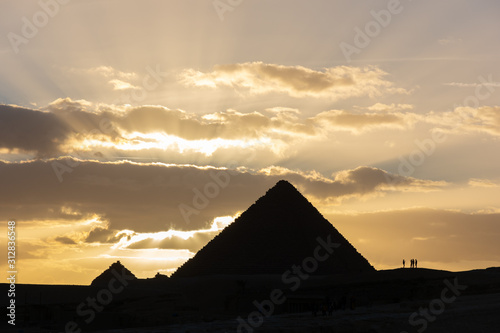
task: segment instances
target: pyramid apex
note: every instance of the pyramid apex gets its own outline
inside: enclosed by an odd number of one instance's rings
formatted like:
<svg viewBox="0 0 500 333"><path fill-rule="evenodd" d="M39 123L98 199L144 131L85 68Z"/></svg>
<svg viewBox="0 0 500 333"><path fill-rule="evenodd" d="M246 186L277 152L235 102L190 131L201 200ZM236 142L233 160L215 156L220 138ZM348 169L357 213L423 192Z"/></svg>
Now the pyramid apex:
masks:
<svg viewBox="0 0 500 333"><path fill-rule="evenodd" d="M267 191L267 193L272 192L277 192L275 191L281 192L285 192L294 193L292 192L300 193L295 186L288 181L283 179L281 180L280 180L271 188Z"/></svg>
<svg viewBox="0 0 500 333"><path fill-rule="evenodd" d="M278 181L273 188L276 187L291 187L295 189L295 187L289 182L286 180L282 179Z"/></svg>

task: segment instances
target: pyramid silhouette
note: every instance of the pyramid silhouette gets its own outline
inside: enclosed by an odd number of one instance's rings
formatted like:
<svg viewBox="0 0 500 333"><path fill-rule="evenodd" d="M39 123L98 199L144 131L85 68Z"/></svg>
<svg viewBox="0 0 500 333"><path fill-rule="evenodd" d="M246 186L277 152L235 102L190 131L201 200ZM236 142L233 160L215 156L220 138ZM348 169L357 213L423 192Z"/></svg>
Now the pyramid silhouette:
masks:
<svg viewBox="0 0 500 333"><path fill-rule="evenodd" d="M95 286L108 285L109 281L112 279L116 278L116 274L120 275L125 274L131 276L132 276L136 279L137 279L134 274L130 271L119 261L118 261L114 263L107 269L102 273L98 276L91 282L91 286ZM114 270L114 275L113 273Z"/></svg>
<svg viewBox="0 0 500 333"><path fill-rule="evenodd" d="M244 275L265 274L281 274L290 269L292 265L300 265L306 258L314 256L315 250L320 244L319 238L326 244L329 240L338 245L326 260L319 262L313 274L323 275L341 273L375 271L369 263L318 211L293 185L281 179L274 187L270 189L239 217L206 245L192 258L178 268L172 277L185 277L209 275L223 275L240 274ZM322 255L327 252L323 250Z"/></svg>

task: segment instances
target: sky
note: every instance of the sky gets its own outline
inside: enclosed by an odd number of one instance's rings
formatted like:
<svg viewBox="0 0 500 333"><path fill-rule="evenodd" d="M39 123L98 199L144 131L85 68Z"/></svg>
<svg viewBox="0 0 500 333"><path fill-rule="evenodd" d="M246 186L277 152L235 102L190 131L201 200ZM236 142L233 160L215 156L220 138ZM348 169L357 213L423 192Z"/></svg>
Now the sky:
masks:
<svg viewBox="0 0 500 333"><path fill-rule="evenodd" d="M167 1L95 0L0 1L0 204L1 242L7 246L7 221L16 221L16 257L19 283L88 284L113 262L119 260L139 278L153 277L157 272L170 275L279 180L288 179L378 270L400 267L403 259L417 258L420 267L457 271L500 266L500 20L500 2L493 0L309 1L287 0L171 0ZM7 261L0 262L1 270L7 272Z"/></svg>

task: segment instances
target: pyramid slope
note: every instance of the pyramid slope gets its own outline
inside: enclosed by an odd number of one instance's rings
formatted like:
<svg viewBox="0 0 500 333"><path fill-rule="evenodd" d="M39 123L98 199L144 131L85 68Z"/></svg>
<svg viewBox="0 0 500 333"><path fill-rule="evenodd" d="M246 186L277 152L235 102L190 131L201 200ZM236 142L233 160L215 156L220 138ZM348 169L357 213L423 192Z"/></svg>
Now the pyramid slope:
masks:
<svg viewBox="0 0 500 333"><path fill-rule="evenodd" d="M173 277L181 277L224 274L281 274L290 269L292 265L300 265L303 260L314 255L314 251L318 245L318 236L325 241L330 237L331 241L340 245L326 260L320 263L314 274L328 274L373 271L374 269L338 231L323 217L309 201L305 198L288 182L281 180L262 197L260 198L239 217L175 272Z"/></svg>
<svg viewBox="0 0 500 333"><path fill-rule="evenodd" d="M130 271L118 261L114 263L107 269L97 277L91 282L91 286L109 285L108 284L111 279L112 279L116 278L116 274L121 275L125 275L134 277L134 279L137 279L134 274Z"/></svg>

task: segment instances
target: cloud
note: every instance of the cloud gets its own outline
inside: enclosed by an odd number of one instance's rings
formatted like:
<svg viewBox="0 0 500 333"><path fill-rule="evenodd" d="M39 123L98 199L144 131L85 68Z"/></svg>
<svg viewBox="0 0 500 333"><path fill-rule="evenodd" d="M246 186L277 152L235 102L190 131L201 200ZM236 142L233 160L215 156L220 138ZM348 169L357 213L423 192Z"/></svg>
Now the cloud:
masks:
<svg viewBox="0 0 500 333"><path fill-rule="evenodd" d="M70 80L78 80L79 94L80 96L84 90L86 95L89 95L89 92L93 92L101 95L104 94L107 98L115 96L118 99L115 101L121 100L128 103L130 100L126 93L135 93L139 90L143 89L144 83L136 72L128 71L123 71L111 66L99 66L95 67L86 68L66 67L58 67L62 75L66 76Z"/></svg>
<svg viewBox="0 0 500 333"><path fill-rule="evenodd" d="M102 65L104 66L100 66L89 68L68 68L64 70L68 72L75 74L94 75L101 76L107 78L117 78L125 80L129 80L136 79L138 75L134 72L124 72L116 69L111 66L106 66Z"/></svg>
<svg viewBox="0 0 500 333"><path fill-rule="evenodd" d="M21 149L43 157L71 155L86 158L91 157L98 158L107 155L118 155L116 151L139 151L154 150L181 154L185 153L210 155L220 150L260 147L275 150L294 141L317 135L317 128L306 119L300 119L298 110L292 111L286 108L272 108L261 112L242 113L231 110L202 115L158 106L124 107L101 104L93 104L88 101L66 98L54 100L43 111L18 108L5 105L0 107L0 118L3 131L0 135L0 146L10 150ZM274 140L273 144L269 145L270 140ZM17 126L8 126L12 123Z"/></svg>
<svg viewBox="0 0 500 333"><path fill-rule="evenodd" d="M222 112L206 115L202 117L179 110L172 110L162 107L141 107L132 109L123 116L114 118L114 120L120 127L128 132L132 132L136 131L144 133L161 132L189 140L201 140L221 138L226 139L232 139L248 137L255 138L266 132L273 125L286 127L286 124L279 122L278 118L274 118L267 117L260 113L256 112L245 114L230 110Z"/></svg>
<svg viewBox="0 0 500 333"><path fill-rule="evenodd" d="M462 88L466 88L475 87L473 88L482 87L491 87L493 88L500 87L500 82L497 82L493 81L493 77L491 73L487 78L486 78L482 76L479 76L478 80L479 78L480 83L477 82L471 83L456 82L444 83L444 85ZM487 89L491 92L495 91L493 90L495 89ZM479 90L476 89L476 95L478 94Z"/></svg>
<svg viewBox="0 0 500 333"><path fill-rule="evenodd" d="M113 87L113 91L117 91L138 90L143 89L139 86L140 82L138 74L134 72L127 72L121 71L111 66L97 66L99 67L83 68L60 68L65 75L71 75L73 80L75 76L79 76L79 80L84 84L88 84L91 82L93 87L99 87L99 89L107 89L101 83L106 82Z"/></svg>
<svg viewBox="0 0 500 333"><path fill-rule="evenodd" d="M500 82L493 82L475 83L471 83L453 82L448 82L450 83L446 83L443 85L450 86L463 88L478 87L484 86L495 87L500 87Z"/></svg>
<svg viewBox="0 0 500 333"><path fill-rule="evenodd" d="M132 159L150 159L162 160L167 155L172 163L191 163L210 164L217 160L220 166L232 159L249 161L243 157L258 154L254 162L265 160L270 165L284 157L294 153L294 148L305 142L323 142L332 133L343 131L358 135L375 130L390 129L405 130L414 128L417 123L430 125L445 132L462 133L485 133L495 136L500 135L500 107L482 107L477 109L461 107L449 112L421 114L397 111L413 107L405 104L375 104L366 111L332 110L322 112L313 117L305 118L298 109L277 107L245 113L230 109L214 113L200 114L158 106L143 106L137 107L96 104L87 101L65 98L56 100L41 110L36 110L9 105L0 105L0 149L3 154L26 153L38 158L70 156L86 159L110 160L117 156Z"/></svg>
<svg viewBox="0 0 500 333"><path fill-rule="evenodd" d="M414 121L410 121L410 117L406 114L386 113L387 114L371 113L353 113L341 110L332 110L319 113L314 119L314 120L336 130L345 130L360 134L363 131L381 127L388 128L404 129L410 125Z"/></svg>
<svg viewBox="0 0 500 333"><path fill-rule="evenodd" d="M394 87L393 83L384 79L387 73L376 67L363 67L365 68L342 66L327 68L322 71L318 71L301 66L287 66L257 62L213 66L215 70L206 73L192 69L186 70L181 74L181 80L186 86L207 87L213 88L226 87L246 90L253 94L263 94L272 92L283 93L299 98L303 97L326 98L333 100L338 100L352 97L365 96L373 97L388 93L409 93L405 89Z"/></svg>
<svg viewBox="0 0 500 333"><path fill-rule="evenodd" d="M54 114L47 112L43 112L14 106L4 105L0 105L0 146L9 149L18 149L27 152L33 152L39 157L54 156L59 150L60 145L69 137L70 132L70 128Z"/></svg>
<svg viewBox="0 0 500 333"><path fill-rule="evenodd" d="M98 113L93 103L85 100L73 100L69 97L65 98L59 98L50 103L44 110L52 112L56 114L71 114L80 112L91 113L95 114Z"/></svg>
<svg viewBox="0 0 500 333"><path fill-rule="evenodd" d="M62 244L68 245L72 245L77 244L74 240L68 237L58 236L60 237L56 237L55 240L56 241Z"/></svg>
<svg viewBox="0 0 500 333"><path fill-rule="evenodd" d="M500 184L498 184L490 180L486 179L471 178L468 182L468 185L472 187L482 187L491 188L500 187Z"/></svg>
<svg viewBox="0 0 500 333"><path fill-rule="evenodd" d="M393 174L377 168L364 166L353 169L340 171L332 175L334 179L332 182L321 184L310 192L315 196L322 195L324 198L339 202L347 198L380 195L388 191L415 192L424 192L444 189L448 184L443 181L437 181L425 180Z"/></svg>
<svg viewBox="0 0 500 333"><path fill-rule="evenodd" d="M66 98L56 100L42 110L35 110L9 105L0 105L0 146L9 150L18 149L24 152L33 153L36 157L43 158L65 155L79 149L75 147L68 147L69 142L78 143L85 139L97 139L105 141L116 141L119 133L114 129L110 119L116 111L106 107L96 106L84 100L73 100Z"/></svg>
<svg viewBox="0 0 500 333"><path fill-rule="evenodd" d="M461 38L451 37L447 37L449 38L445 38L438 40L438 43L442 45L449 45L458 44L462 44L463 40Z"/></svg>
<svg viewBox="0 0 500 333"><path fill-rule="evenodd" d="M216 217L209 229L201 229L193 231L178 231L174 230L152 233L136 233L130 234L127 238L123 238L114 246L115 248L130 249L169 249L173 250L178 249L186 249L194 253L200 249L218 234L223 229L234 221L234 220L239 214L239 213L234 216Z"/></svg>
<svg viewBox="0 0 500 333"><path fill-rule="evenodd" d="M414 109L414 106L409 104L389 104L377 103L373 105L362 109L366 109L371 112L356 112L344 110L332 110L321 112L311 119L315 124L324 129L338 131L348 131L357 134L377 129L384 129L389 128L402 130L411 128L416 124L423 121L426 116L411 112L400 112L404 110Z"/></svg>
<svg viewBox="0 0 500 333"><path fill-rule="evenodd" d="M452 111L440 113L432 113L432 112L425 116L424 120L428 122L439 126L440 128L452 133L485 133L494 136L500 136L500 106L485 106L480 108L462 107L457 107Z"/></svg>
<svg viewBox="0 0 500 333"><path fill-rule="evenodd" d="M115 243L119 241L121 237L120 236L125 234L119 234L121 233L117 230L110 230L106 227L97 227L92 229L84 240L84 242L89 243Z"/></svg>
<svg viewBox="0 0 500 333"><path fill-rule="evenodd" d="M113 79L108 82L112 85L113 85L113 90L135 90L142 89L138 87L133 85L130 83L123 81L119 79Z"/></svg>
<svg viewBox="0 0 500 333"><path fill-rule="evenodd" d="M478 87L484 87L482 86L489 87L500 87L500 82L494 82L490 81L488 82L474 83L470 83L454 82L446 83L443 85L450 86L463 88ZM491 80L491 75L490 78Z"/></svg>
<svg viewBox="0 0 500 333"><path fill-rule="evenodd" d="M372 167L365 166L347 170L343 170L333 174L331 178L327 178L316 172L306 172L294 171L281 167L270 167L259 170L257 174L263 174L277 180L284 178L290 181L295 185L306 195L310 195L316 199L334 204L340 204L343 200L354 197L359 198L377 195L382 195L387 192L393 191L406 192L423 192L440 190L448 186L448 183L441 181L424 180L411 177L406 177L390 173L380 169Z"/></svg>
<svg viewBox="0 0 500 333"><path fill-rule="evenodd" d="M381 112L381 111L388 112L395 112L403 110L410 110L414 108L414 106L409 104L395 104L393 103L389 104L377 103L365 109L368 109L366 110Z"/></svg>
<svg viewBox="0 0 500 333"><path fill-rule="evenodd" d="M442 188L444 183L397 176L375 168L363 167L338 173L334 179L326 178L316 173L303 173L282 168L278 170L252 170L244 168L229 170L221 168L169 165L154 163L109 162L83 161L65 158L16 163L0 162L0 181L9 191L0 192L0 220L7 220L14 216L19 220L31 220L35 217L40 220L66 220L72 223L81 223L82 216L100 215L100 220L109 221L109 227L104 228L101 224L84 238L88 242L113 242L114 230L132 230L136 232L149 232L172 229L179 230L194 230L206 228L207 222L218 216L232 215L237 211L243 211L269 188L282 178L290 180L306 195L338 203L346 198L376 195L389 191L427 191ZM68 214L69 210L78 211L80 215ZM62 182L58 181L57 172L62 177ZM217 191L216 195L209 191Z"/></svg>
<svg viewBox="0 0 500 333"><path fill-rule="evenodd" d="M360 167L350 170L345 170L334 174L335 178L335 182L346 185L356 184L356 187L364 189L358 192L363 193L368 189L370 191L380 186L386 187L387 185L401 187L406 187L407 190L416 190L420 191L424 190L441 188L447 184L445 182L422 180L410 177L406 177L394 174L392 174L380 169L372 167Z"/></svg>

